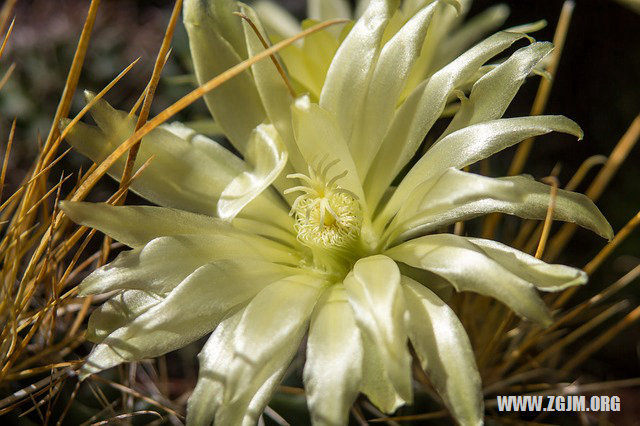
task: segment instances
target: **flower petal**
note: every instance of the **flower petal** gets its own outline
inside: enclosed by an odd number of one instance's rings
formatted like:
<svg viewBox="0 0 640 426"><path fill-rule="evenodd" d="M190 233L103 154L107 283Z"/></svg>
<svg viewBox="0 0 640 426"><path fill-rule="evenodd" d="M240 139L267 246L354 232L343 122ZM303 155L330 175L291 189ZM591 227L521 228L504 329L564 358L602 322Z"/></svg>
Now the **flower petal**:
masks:
<svg viewBox="0 0 640 426"><path fill-rule="evenodd" d="M364 350L363 359L361 392L366 395L373 404L385 413L392 413L398 408L406 403L398 394L387 374L384 373L386 368L382 359L381 348L365 333L361 333L361 336Z"/></svg>
<svg viewBox="0 0 640 426"><path fill-rule="evenodd" d="M344 285L347 291L349 302L354 310L357 323L360 328L378 348L381 362L384 368L379 374L387 374L390 381L401 398L409 403L412 399L411 372L411 360L407 347L407 336L404 323L405 309L402 291L400 285L400 273L395 262L388 257L380 255L376 255L358 260L354 266L353 271L344 279Z"/></svg>
<svg viewBox="0 0 640 426"><path fill-rule="evenodd" d="M385 207L381 215L385 220L390 218L406 200L408 195L421 183L441 173L449 167L461 168L488 157L508 147L516 144L530 137L542 135L555 131L571 134L579 138L583 135L582 131L576 123L564 116L532 116L524 117L494 120L466 127L451 134L433 146L427 152L411 169L402 181Z"/></svg>
<svg viewBox="0 0 640 426"><path fill-rule="evenodd" d="M419 238L406 242L386 251L385 254L397 261L433 272L448 280L458 291L471 291L495 298L511 308L518 315L547 326L551 323L551 318L546 306L536 291L533 284L512 272L508 268L489 256L485 252L465 238L450 234L437 234ZM580 275L578 271L570 278L573 284L578 284Z"/></svg>
<svg viewBox="0 0 640 426"><path fill-rule="evenodd" d="M134 169L153 157L150 165L131 185L131 189L145 198L157 204L212 216L216 214L216 204L223 190L238 175L249 169L243 161L214 141L196 133L180 123L161 126L150 133L141 142ZM99 128L80 123L73 126L66 140L81 153L97 163L101 162L132 134L135 127L136 117L112 108L106 101L100 100L90 111ZM291 225L287 209L275 194L266 191L242 212L242 216L266 219L288 229ZM109 170L109 175L117 180L121 179L126 159L122 156ZM88 94L88 99L92 98L93 94Z"/></svg>
<svg viewBox="0 0 640 426"><path fill-rule="evenodd" d="M490 257L499 263L514 274L530 282L539 290L551 292L560 291L572 286L584 284L587 282L588 278L585 272L581 270L560 264L548 264L530 255L498 242L491 240L476 238L468 238L467 240L479 248Z"/></svg>
<svg viewBox="0 0 640 426"><path fill-rule="evenodd" d="M226 379L222 410L216 416L218 424L235 424L227 418L243 414L251 399L269 377L282 366L287 365L295 353L303 336L307 329L309 318L318 299L327 283L323 280L307 275L297 275L282 279L266 287L254 297L245 310L236 331L233 343L234 353L233 358L227 366Z"/></svg>
<svg viewBox="0 0 640 426"><path fill-rule="evenodd" d="M453 32L443 39L441 44L438 48L438 52L433 65L434 69L438 69L449 63L481 39L487 34L496 30L502 26L506 20L509 14L509 7L504 4L498 4L484 10L467 21L463 23L457 31Z"/></svg>
<svg viewBox="0 0 640 426"><path fill-rule="evenodd" d="M270 59L255 63L252 67L252 73L269 121L275 126L287 150L290 162L296 171L302 172L306 171L306 165L296 145L291 124L291 105L293 99L281 75ZM260 40L255 33L251 25L243 20L244 33L249 56L254 56L265 49ZM250 18L263 36L265 33L255 12L248 6L240 4L241 11Z"/></svg>
<svg viewBox="0 0 640 426"><path fill-rule="evenodd" d="M115 295L94 310L89 318L87 330L87 339L92 342L99 343L115 330L126 325L147 311L163 301L163 296L145 291L139 290L126 290Z"/></svg>
<svg viewBox="0 0 640 426"><path fill-rule="evenodd" d="M218 216L227 221L233 220L246 206L270 186L280 174L287 164L288 155L280 136L273 125L260 124L253 132L245 153L245 160L254 166L253 171L246 171L235 177L222 192L217 207Z"/></svg>
<svg viewBox="0 0 640 426"><path fill-rule="evenodd" d="M435 177L417 187L400 209L387 229L385 238L390 242L407 239L417 235L421 235L450 224L493 212L512 214L524 218L541 220L545 218L550 200L551 187L524 176L500 178L490 178L449 168L440 176ZM586 195L558 189L553 217L554 220L573 222L593 231L606 238L611 238L613 234L611 227L592 201Z"/></svg>
<svg viewBox="0 0 640 426"><path fill-rule="evenodd" d="M501 118L528 75L532 72L536 65L552 51L553 45L548 42L536 42L513 53L509 58L479 79L473 86L468 100L463 99L460 109L447 128L439 138L440 140L455 131L467 126L485 121Z"/></svg>
<svg viewBox="0 0 640 426"><path fill-rule="evenodd" d="M307 163L314 168L324 159L328 161L339 160L337 167L349 173L338 181L338 185L352 192L364 203L364 198L360 179L352 157L343 135L337 125L334 115L317 104L310 102L308 96L304 96L297 99L292 109L294 132L298 146Z"/></svg>
<svg viewBox="0 0 640 426"><path fill-rule="evenodd" d="M237 7L236 2L231 0L186 0L184 4L184 23L188 34L190 48L198 83L202 84L237 64L246 58L246 46L240 19L232 13ZM204 99L216 121L223 129L225 134L240 152L244 153L252 130L266 119L265 111L250 72L246 71L230 80L216 89L204 95Z"/></svg>
<svg viewBox="0 0 640 426"><path fill-rule="evenodd" d="M367 92L361 119L356 122L353 136L350 143L350 149L356 161L360 176L365 176L393 117L398 98L403 88L411 68L419 53L433 15L439 2L433 2L416 13L383 47L378 60L375 66Z"/></svg>
<svg viewBox="0 0 640 426"><path fill-rule="evenodd" d="M268 33L276 36L282 39L293 37L301 31L300 25L297 19L288 12L285 8L270 0L259 0L251 4L252 6L259 16L262 22L267 29Z"/></svg>
<svg viewBox="0 0 640 426"><path fill-rule="evenodd" d="M255 237L246 241L233 235L211 234L209 235L184 235L160 237L151 241L144 247L120 253L116 259L108 264L93 271L79 286L80 295L98 294L120 289L136 289L160 293L165 293L171 290L200 266L218 260L227 259L264 260L297 266L300 260L297 255L277 244L265 239Z"/></svg>
<svg viewBox="0 0 640 426"><path fill-rule="evenodd" d="M409 314L409 336L423 368L427 373L432 383L458 423L462 425L483 425L483 405L481 381L470 342L466 332L453 311L430 290L408 277L402 277L402 285Z"/></svg>
<svg viewBox="0 0 640 426"><path fill-rule="evenodd" d="M180 235L223 235L232 236L248 244L256 245L265 249L270 246L275 248L274 243L266 238L260 237L258 232L251 232L257 227L246 225L254 222L246 219L237 219L233 222L239 225L235 227L218 219L206 216L175 209L149 206L115 206L104 203L72 202L62 201L59 206L74 222L97 229L122 243L134 248L139 248L144 246L152 240L158 237ZM262 229L268 238L276 236L285 243L289 243L293 235L267 224L262 224ZM249 230L244 232L243 226Z"/></svg>
<svg viewBox="0 0 640 426"><path fill-rule="evenodd" d="M375 206L386 189L408 161L413 157L427 133L443 111L449 96L456 87L462 84L475 74L478 69L489 59L507 48L519 39L526 37L524 34L500 32L483 41L437 72L430 78L418 86L400 107L393 120L366 178L365 189L370 206Z"/></svg>
<svg viewBox="0 0 640 426"><path fill-rule="evenodd" d="M290 273L287 268L267 262L253 261L248 265L246 259L217 261L200 267L167 295L162 301L138 316L131 322L115 330L93 349L80 371L81 378L127 361L134 361L149 357L154 357L179 348L197 339L214 328L226 313L245 302L256 294L266 285Z"/></svg>
<svg viewBox="0 0 640 426"><path fill-rule="evenodd" d="M360 114L371 75L380 50L380 44L387 23L397 6L398 1L390 0L372 0L362 17L356 23L340 46L334 57L326 77L320 98L320 106L333 114L337 119L339 128L346 139L350 138L353 126Z"/></svg>
<svg viewBox="0 0 640 426"><path fill-rule="evenodd" d="M362 378L362 366L363 350L360 332L356 324L353 311L348 302L344 287L340 285L332 285L325 293L314 310L307 343L306 360L303 375L307 401L314 425L334 425L339 426L348 423L348 413L359 392Z"/></svg>

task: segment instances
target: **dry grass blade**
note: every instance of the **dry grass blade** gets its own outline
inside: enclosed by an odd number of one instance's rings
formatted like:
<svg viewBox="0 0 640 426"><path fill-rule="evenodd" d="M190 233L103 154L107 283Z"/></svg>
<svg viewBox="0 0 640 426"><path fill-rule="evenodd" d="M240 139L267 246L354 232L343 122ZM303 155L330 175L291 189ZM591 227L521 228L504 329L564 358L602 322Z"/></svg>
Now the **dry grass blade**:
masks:
<svg viewBox="0 0 640 426"><path fill-rule="evenodd" d="M2 90L2 89L9 79L15 69L16 65L15 63L12 63L4 75L0 80L0 90Z"/></svg>
<svg viewBox="0 0 640 426"><path fill-rule="evenodd" d="M4 32L8 21L10 16L12 15L18 0L7 0L0 11L0 35ZM7 34L10 34L12 28L15 21L15 17L12 21ZM1 57L1 50L0 55Z"/></svg>
<svg viewBox="0 0 640 426"><path fill-rule="evenodd" d="M634 323L640 318L640 306L637 307L616 324L597 338L586 345L576 354L571 357L570 361L564 364L561 370L568 371L574 370L577 367L594 353L603 347L621 332Z"/></svg>
<svg viewBox="0 0 640 426"><path fill-rule="evenodd" d="M16 119L13 120L8 140L7 146L4 157L2 167L0 174L0 200L2 199L3 191L4 190L6 174L8 166L9 159L11 152L13 141L15 134L16 123ZM2 210L0 207L0 211Z"/></svg>
<svg viewBox="0 0 640 426"><path fill-rule="evenodd" d="M543 180L547 183L551 184L551 189L549 203L542 231L537 250L536 249L535 257L539 259L542 257L549 234L555 208L556 203L557 193L559 182L556 177L552 176Z"/></svg>
<svg viewBox="0 0 640 426"><path fill-rule="evenodd" d="M139 130L147 121L150 111L153 98L160 79L161 74L167 59L170 46L178 19L182 8L182 0L177 0L175 4L160 48L156 59L150 80L146 89L141 111L136 124L135 131ZM126 182L130 179L141 141L133 145L130 149L121 180L122 184Z"/></svg>
<svg viewBox="0 0 640 426"><path fill-rule="evenodd" d="M92 375L89 379L96 381L107 384L115 389L125 393L129 394L163 410L181 419L185 417L173 409L165 406L159 403L153 399L146 396L134 390L115 382L108 380L96 375Z"/></svg>
<svg viewBox="0 0 640 426"><path fill-rule="evenodd" d="M598 199L631 151L640 137L640 115L638 115L615 147L604 166L588 189L585 194L594 201ZM567 223L555 234L550 243L549 250L545 256L545 260L552 261L560 254L577 229L576 225L571 223Z"/></svg>
<svg viewBox="0 0 640 426"><path fill-rule="evenodd" d="M148 410L135 411L135 412L118 415L102 421L91 423L91 426L95 426L106 425L114 423L118 423L122 420L131 418L136 416L145 415L153 415L159 417L159 419L163 419L162 415L154 411Z"/></svg>
<svg viewBox="0 0 640 426"><path fill-rule="evenodd" d="M587 274L592 275L620 243L624 241L640 224L640 211L615 235L613 240L608 243L590 262L585 265L584 269ZM578 288L572 288L564 291L554 303L554 308L559 308L565 305L570 298L574 295Z"/></svg>
<svg viewBox="0 0 640 426"><path fill-rule="evenodd" d="M560 60L568 32L575 5L574 1L570 0L566 0L563 4L555 34L553 40L554 50L545 71L551 76L551 79L543 78L540 83L531 111L530 116L541 115L545 109L550 95L553 82ZM508 174L513 175L520 174L523 170L531 149L534 139L532 138L524 141L520 144L509 169Z"/></svg>

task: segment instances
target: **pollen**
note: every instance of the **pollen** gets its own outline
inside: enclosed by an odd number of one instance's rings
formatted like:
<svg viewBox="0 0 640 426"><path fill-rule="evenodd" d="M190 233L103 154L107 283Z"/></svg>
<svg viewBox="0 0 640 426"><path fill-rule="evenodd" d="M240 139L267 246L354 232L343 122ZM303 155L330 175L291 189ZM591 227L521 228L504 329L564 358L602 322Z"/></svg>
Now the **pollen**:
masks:
<svg viewBox="0 0 640 426"><path fill-rule="evenodd" d="M339 160L335 160L325 165L326 159L319 163L317 168L309 167L309 176L299 173L286 176L292 179L299 179L306 184L288 189L284 193L303 192L293 201L291 213L297 221L294 226L300 241L304 244L312 247L335 248L346 248L359 237L362 221L362 210L357 196L350 191L340 187L337 182L348 173L345 171L328 179L327 176L331 168L338 164Z"/></svg>

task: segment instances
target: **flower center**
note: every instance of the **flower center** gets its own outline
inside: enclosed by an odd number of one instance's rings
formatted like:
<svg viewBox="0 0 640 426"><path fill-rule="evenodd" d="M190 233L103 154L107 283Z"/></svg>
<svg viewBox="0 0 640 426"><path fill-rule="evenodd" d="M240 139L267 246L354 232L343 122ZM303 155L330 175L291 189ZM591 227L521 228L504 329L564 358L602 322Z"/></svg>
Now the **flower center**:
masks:
<svg viewBox="0 0 640 426"><path fill-rule="evenodd" d="M284 193L301 192L303 193L294 200L290 214L294 215L296 220L295 227L299 240L304 244L312 248L341 248L348 249L359 238L362 221L362 210L357 196L351 192L337 185L337 181L346 175L346 171L327 179L327 174L331 168L337 164L339 160L333 161L323 166L325 160L322 160L317 169L309 168L309 176L299 173L289 175L286 177L299 179L308 184L287 189Z"/></svg>

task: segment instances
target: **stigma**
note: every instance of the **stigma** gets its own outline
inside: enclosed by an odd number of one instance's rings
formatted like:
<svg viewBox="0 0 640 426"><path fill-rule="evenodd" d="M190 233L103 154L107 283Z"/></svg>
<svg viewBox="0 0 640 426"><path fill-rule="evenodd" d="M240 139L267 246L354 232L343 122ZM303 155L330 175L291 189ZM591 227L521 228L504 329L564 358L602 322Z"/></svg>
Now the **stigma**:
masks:
<svg viewBox="0 0 640 426"><path fill-rule="evenodd" d="M326 159L319 163L317 168L309 167L309 176L300 173L290 174L286 178L298 179L305 184L287 189L284 193L302 192L293 202L290 214L294 216L296 220L294 227L297 233L298 240L309 247L334 248L348 248L359 238L362 222L362 209L357 196L350 191L340 187L337 182L346 175L347 170L328 179L328 174L333 167L338 164L339 160L330 161L325 165Z"/></svg>

